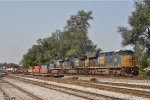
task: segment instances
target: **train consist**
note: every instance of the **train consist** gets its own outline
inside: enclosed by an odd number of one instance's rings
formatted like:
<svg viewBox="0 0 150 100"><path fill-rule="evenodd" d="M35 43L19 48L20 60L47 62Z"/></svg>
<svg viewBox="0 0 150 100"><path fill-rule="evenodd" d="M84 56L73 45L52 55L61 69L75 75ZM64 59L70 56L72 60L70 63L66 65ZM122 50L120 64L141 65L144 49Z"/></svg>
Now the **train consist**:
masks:
<svg viewBox="0 0 150 100"><path fill-rule="evenodd" d="M138 61L136 57L134 56L134 52L131 50L119 50L121 51L113 52L115 51L110 52L106 52L102 53L98 51L94 52L95 53L89 54L87 53L85 57L76 57L78 58L73 57L67 58L63 60L53 60L48 64L40 66L31 66L27 69L21 69L22 72L36 73L40 73L44 74L48 73L53 74L87 74L105 75L103 74L114 75L133 76L137 76L138 74L138 69L137 65Z"/></svg>

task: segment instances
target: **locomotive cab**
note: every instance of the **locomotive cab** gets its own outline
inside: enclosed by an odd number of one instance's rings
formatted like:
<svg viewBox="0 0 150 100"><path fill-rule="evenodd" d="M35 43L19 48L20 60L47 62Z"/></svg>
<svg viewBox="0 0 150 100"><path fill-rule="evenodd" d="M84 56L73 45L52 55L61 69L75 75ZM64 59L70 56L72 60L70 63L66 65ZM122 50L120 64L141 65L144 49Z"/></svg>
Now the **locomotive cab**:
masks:
<svg viewBox="0 0 150 100"><path fill-rule="evenodd" d="M131 50L123 50L125 51L121 50L119 52L118 50L118 55L120 58L120 65L122 69L122 71L124 74L131 75L138 75L138 69L137 64L138 60L137 59L134 55L134 52Z"/></svg>
<svg viewBox="0 0 150 100"><path fill-rule="evenodd" d="M126 50L122 51L122 50L118 52L118 56L122 57L121 58L121 63L120 61L121 66L126 67L133 67L137 66L137 59L134 55L134 52L131 50Z"/></svg>

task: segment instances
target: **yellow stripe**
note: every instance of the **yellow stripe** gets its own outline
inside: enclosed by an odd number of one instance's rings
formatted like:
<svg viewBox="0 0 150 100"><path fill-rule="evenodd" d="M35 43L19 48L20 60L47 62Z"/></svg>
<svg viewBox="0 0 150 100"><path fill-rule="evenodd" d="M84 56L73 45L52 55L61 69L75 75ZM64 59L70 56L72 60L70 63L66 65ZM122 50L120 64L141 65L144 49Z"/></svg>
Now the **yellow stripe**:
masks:
<svg viewBox="0 0 150 100"><path fill-rule="evenodd" d="M124 68L129 67L127 66L90 66L88 67L74 67L77 68L92 68L103 69L106 68L104 69L113 68ZM135 66L128 66L130 67L134 67Z"/></svg>

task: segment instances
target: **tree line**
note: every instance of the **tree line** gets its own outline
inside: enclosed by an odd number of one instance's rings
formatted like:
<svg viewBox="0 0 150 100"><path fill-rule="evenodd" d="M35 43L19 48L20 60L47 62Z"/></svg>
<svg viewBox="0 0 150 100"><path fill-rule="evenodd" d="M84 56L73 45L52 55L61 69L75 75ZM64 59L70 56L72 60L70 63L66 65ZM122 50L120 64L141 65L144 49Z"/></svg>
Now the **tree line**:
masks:
<svg viewBox="0 0 150 100"><path fill-rule="evenodd" d="M21 67L17 64L13 63L8 63L4 62L6 63L0 63L0 67L6 66L8 68L17 68Z"/></svg>
<svg viewBox="0 0 150 100"><path fill-rule="evenodd" d="M90 24L89 21L92 20L93 20L92 13L91 11L87 11L81 10L82 11L78 11L76 15L72 15L66 22L66 24L64 27L63 31L57 30L55 32L51 33L52 35L46 38L40 39L37 40L37 44L32 46L28 51L27 53L23 55L23 60L22 58L21 64L25 67L37 65L40 65L50 63L51 60L56 59L62 59L68 57L75 57L82 56L87 52L93 52L96 47L90 39L89 40L88 33L88 29L90 28Z"/></svg>

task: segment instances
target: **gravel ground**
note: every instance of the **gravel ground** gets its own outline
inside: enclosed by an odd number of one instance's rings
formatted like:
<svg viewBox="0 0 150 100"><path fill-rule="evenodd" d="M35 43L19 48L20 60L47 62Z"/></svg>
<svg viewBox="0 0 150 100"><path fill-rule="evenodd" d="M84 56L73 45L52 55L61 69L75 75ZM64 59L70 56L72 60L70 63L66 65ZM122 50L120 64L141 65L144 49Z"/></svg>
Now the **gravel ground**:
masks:
<svg viewBox="0 0 150 100"><path fill-rule="evenodd" d="M85 100L85 99L71 95L64 93L53 90L52 90L38 86L28 83L23 82L18 80L8 78L4 78L5 81L8 81L16 85L29 92L39 97L44 100ZM28 100L30 100L29 98Z"/></svg>
<svg viewBox="0 0 150 100"><path fill-rule="evenodd" d="M3 93L0 91L0 100L5 100L4 97Z"/></svg>
<svg viewBox="0 0 150 100"><path fill-rule="evenodd" d="M131 100L149 100L149 99L136 96L133 96L125 94L113 92L102 90L92 88L88 88L80 86L69 84L60 83L48 81L41 80L37 79L29 78L21 77L23 78L36 81L43 82L50 84L61 86L71 88L80 90L85 91L86 91L99 94L102 95L104 95L114 97L122 99Z"/></svg>
<svg viewBox="0 0 150 100"><path fill-rule="evenodd" d="M121 79L117 78L118 79L112 78L101 78L96 76L94 76L98 78L96 79L101 82L106 82L115 83L119 83L130 84L141 85L150 86L150 80L135 80L127 79L123 79L119 78ZM89 80L92 78L90 77L78 76L79 80ZM71 76L66 76L63 78L69 78L73 76Z"/></svg>
<svg viewBox="0 0 150 100"><path fill-rule="evenodd" d="M96 85L105 86L115 87L113 88L117 87L121 88L130 89L138 90L150 92L150 89L145 89L139 88L133 87L135 88L122 86L117 86L104 84L91 83L91 84L95 85L94 84Z"/></svg>
<svg viewBox="0 0 150 100"><path fill-rule="evenodd" d="M2 91L0 90L0 96L0 100L6 100L4 99L5 97ZM1 90L2 86L1 83L3 82L0 80L0 88Z"/></svg>
<svg viewBox="0 0 150 100"><path fill-rule="evenodd" d="M1 87L6 95L8 96L4 98L6 98L12 100L10 99L19 100L33 100L33 98L32 98L26 94L19 90L15 88L7 83L0 83ZM0 100L1 100L1 99L0 98Z"/></svg>

